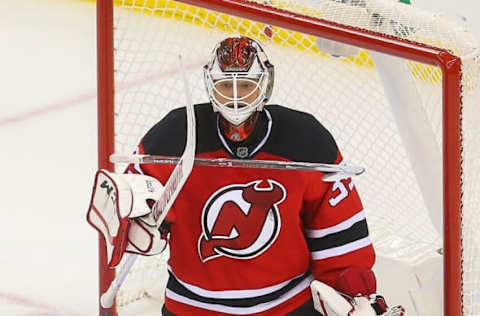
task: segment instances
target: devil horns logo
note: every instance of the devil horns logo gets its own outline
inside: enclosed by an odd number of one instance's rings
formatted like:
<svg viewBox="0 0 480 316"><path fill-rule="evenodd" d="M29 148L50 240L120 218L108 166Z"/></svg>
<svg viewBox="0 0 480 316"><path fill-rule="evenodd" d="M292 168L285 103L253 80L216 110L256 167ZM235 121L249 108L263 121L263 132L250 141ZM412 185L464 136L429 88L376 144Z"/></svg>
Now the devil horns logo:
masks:
<svg viewBox="0 0 480 316"><path fill-rule="evenodd" d="M281 223L278 206L285 198L286 194L285 188L279 183L273 180L267 180L269 187L261 187L261 179L247 184L236 184L221 188L211 196L205 205L202 214L202 227L203 231L198 242L198 249L200 257L204 262L220 256L225 256L238 259L248 259L258 256L271 246L277 237L279 232Z"/></svg>

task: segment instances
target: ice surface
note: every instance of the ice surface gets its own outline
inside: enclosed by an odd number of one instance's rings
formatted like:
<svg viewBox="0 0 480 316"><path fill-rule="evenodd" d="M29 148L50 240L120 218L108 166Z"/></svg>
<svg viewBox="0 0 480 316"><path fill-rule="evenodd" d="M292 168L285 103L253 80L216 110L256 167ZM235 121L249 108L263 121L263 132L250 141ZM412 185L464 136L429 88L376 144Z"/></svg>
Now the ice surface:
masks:
<svg viewBox="0 0 480 316"><path fill-rule="evenodd" d="M2 167L0 188L2 224L0 230L0 315L10 316L25 315L97 315L97 235L86 222L85 218L93 176L96 169L96 116L95 3L84 2L42 0L0 1L0 20L2 105L0 109L0 163Z"/></svg>

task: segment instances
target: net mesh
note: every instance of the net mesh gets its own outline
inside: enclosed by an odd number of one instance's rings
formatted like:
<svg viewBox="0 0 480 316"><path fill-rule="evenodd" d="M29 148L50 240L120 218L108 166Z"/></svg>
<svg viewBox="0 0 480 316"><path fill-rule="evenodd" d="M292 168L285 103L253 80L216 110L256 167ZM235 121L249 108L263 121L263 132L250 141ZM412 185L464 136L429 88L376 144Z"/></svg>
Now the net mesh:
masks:
<svg viewBox="0 0 480 316"><path fill-rule="evenodd" d="M173 108L184 106L185 94L181 71L186 70L194 104L208 101L203 83L202 68L216 43L229 35L242 34L260 41L276 70L275 87L270 103L283 105L311 113L332 132L346 160L366 167L367 173L355 180L367 213L372 239L378 255L415 267L434 260L441 260L442 236L441 232L442 130L442 72L437 67L372 53L360 47L347 50L349 54L342 57L333 57L325 51L344 46L319 41L313 36L168 0L115 0L115 144L117 152L127 153L132 152L145 132ZM480 315L480 233L475 228L480 225L480 217L475 213L479 206L480 143L479 74L478 42L459 21L438 13L431 13L394 1L351 0L343 1L324 0L253 1L254 2L389 35L399 38L445 48L462 58L462 172L462 217L463 291L464 315ZM162 297L161 279L166 279L166 254L152 258L142 258L129 276L116 301L120 308L146 297ZM399 75L389 84L377 63L380 58ZM415 144L418 134L425 153L415 151ZM181 54L184 65L178 65ZM412 137L404 131L415 131Z"/></svg>

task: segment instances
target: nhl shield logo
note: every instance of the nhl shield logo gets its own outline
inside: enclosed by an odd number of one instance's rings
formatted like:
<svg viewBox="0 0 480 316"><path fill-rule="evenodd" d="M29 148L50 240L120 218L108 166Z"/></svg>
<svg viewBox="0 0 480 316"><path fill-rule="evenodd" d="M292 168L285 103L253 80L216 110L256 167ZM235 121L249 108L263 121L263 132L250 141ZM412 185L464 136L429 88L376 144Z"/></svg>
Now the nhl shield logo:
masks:
<svg viewBox="0 0 480 316"><path fill-rule="evenodd" d="M261 179L247 184L235 184L224 187L216 191L209 199L205 205L202 214L202 232L198 241L198 250L200 258L204 262L222 256L238 259L248 259L256 257L268 249L275 241L280 231L281 223L278 205L286 198L286 190L280 183L269 179L267 188Z"/></svg>
<svg viewBox="0 0 480 316"><path fill-rule="evenodd" d="M236 156L240 158L244 158L248 157L249 153L248 151L248 147L238 147L236 151Z"/></svg>

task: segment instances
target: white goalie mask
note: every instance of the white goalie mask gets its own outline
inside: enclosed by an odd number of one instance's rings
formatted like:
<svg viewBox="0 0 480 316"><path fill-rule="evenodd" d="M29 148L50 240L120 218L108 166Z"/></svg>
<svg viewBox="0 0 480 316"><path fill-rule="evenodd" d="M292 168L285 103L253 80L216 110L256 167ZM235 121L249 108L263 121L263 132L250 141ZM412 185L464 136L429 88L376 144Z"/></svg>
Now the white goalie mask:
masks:
<svg viewBox="0 0 480 316"><path fill-rule="evenodd" d="M261 46L255 41L247 37L239 36L228 38L217 44L213 51L211 59L208 64L204 66L204 79L208 95L213 106L214 111L219 112L227 121L236 126L240 125L256 111L261 111L272 94L274 79L274 67L269 61Z"/></svg>

